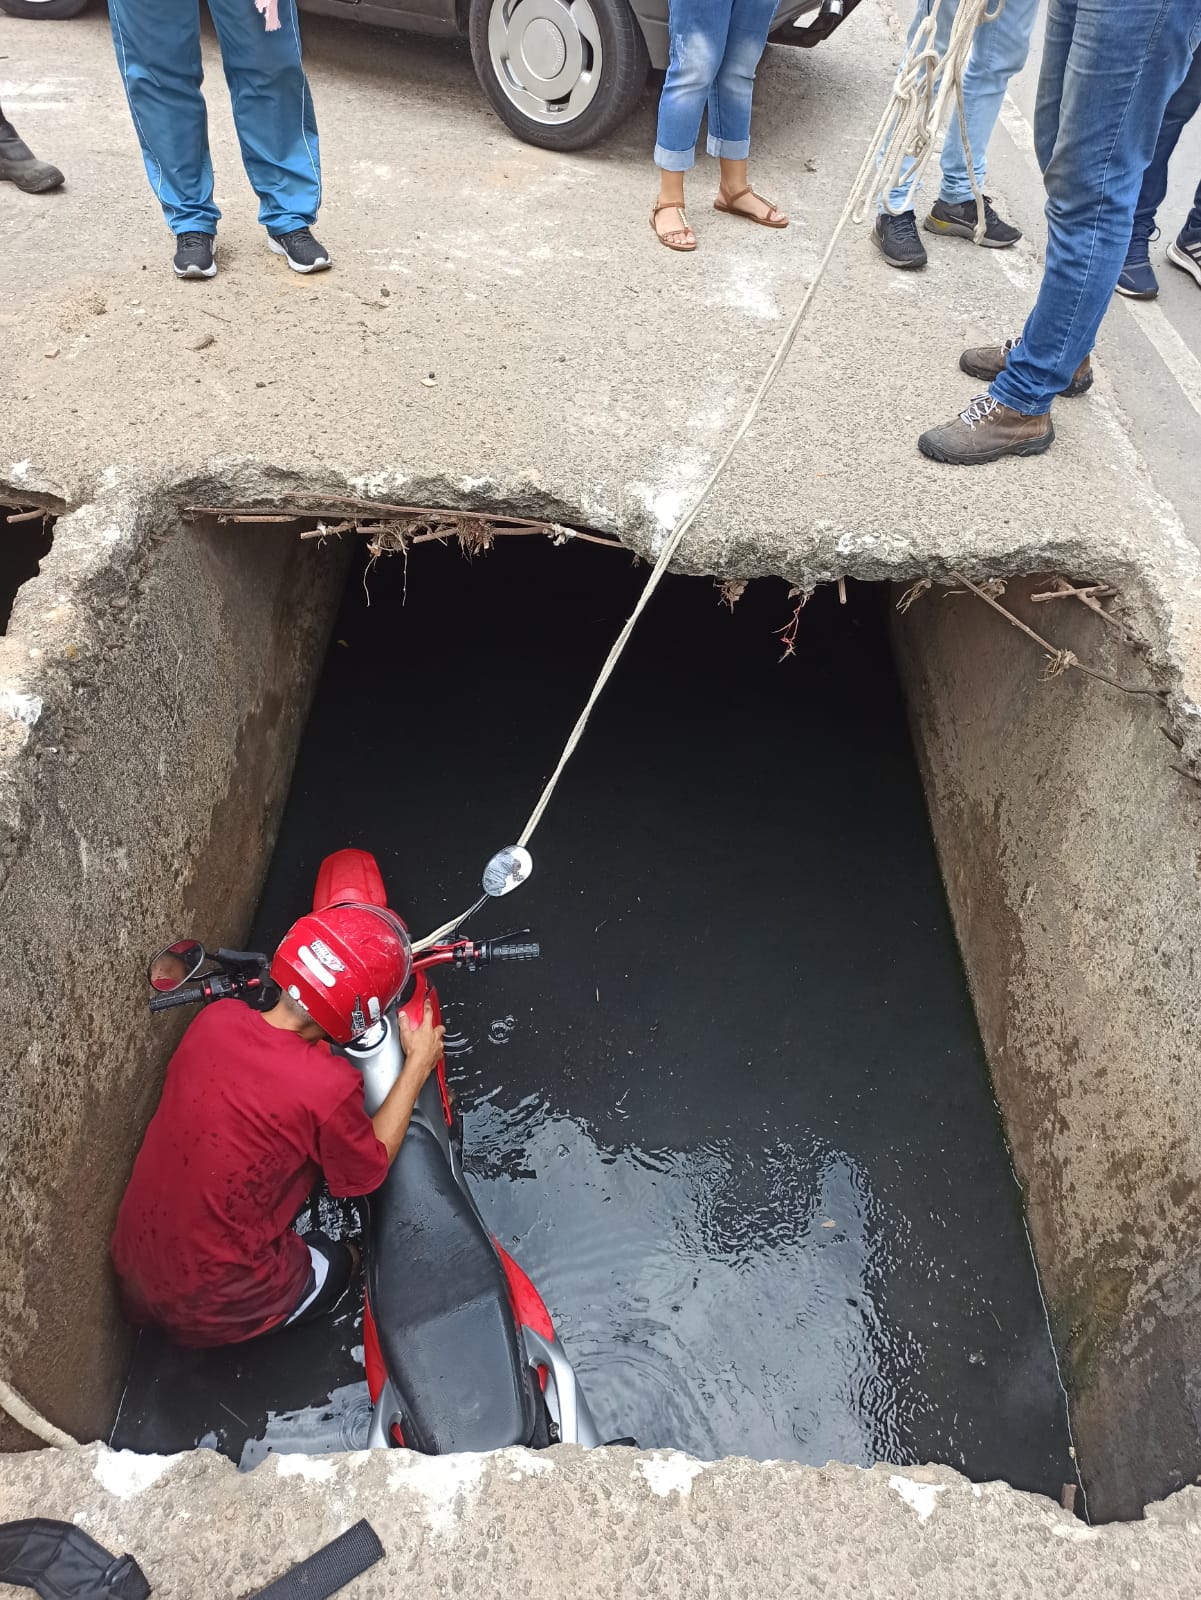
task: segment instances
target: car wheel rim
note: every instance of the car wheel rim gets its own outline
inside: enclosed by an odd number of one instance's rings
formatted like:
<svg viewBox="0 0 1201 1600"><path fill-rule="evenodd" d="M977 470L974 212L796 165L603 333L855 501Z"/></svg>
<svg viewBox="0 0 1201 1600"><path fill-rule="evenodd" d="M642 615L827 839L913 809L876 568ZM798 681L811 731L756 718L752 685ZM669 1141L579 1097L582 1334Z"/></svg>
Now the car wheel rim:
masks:
<svg viewBox="0 0 1201 1600"><path fill-rule="evenodd" d="M489 17L488 42L491 65L505 96L523 115L543 124L567 123L578 119L593 101L601 80L602 50L597 20L589 0L494 0Z"/></svg>

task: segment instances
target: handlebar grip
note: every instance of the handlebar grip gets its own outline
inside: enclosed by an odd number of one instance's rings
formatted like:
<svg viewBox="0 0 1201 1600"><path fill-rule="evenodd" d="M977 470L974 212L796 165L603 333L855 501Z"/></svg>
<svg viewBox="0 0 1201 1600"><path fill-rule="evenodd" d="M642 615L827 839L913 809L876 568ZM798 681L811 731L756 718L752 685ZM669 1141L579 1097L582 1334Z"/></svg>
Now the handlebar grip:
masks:
<svg viewBox="0 0 1201 1600"><path fill-rule="evenodd" d="M489 959L494 960L530 960L539 958L541 954L540 944L536 942L489 941Z"/></svg>
<svg viewBox="0 0 1201 1600"><path fill-rule="evenodd" d="M149 1002L149 1010L154 1013L178 1006L197 1003L206 999L206 990L201 984L182 987L164 994L154 996Z"/></svg>

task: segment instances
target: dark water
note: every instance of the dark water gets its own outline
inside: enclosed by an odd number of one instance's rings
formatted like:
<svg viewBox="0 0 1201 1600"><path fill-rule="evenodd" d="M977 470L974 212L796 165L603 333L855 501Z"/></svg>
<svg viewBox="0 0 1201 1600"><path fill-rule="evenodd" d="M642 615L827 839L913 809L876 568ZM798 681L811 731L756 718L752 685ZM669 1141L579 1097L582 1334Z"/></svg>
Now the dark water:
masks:
<svg viewBox="0 0 1201 1600"><path fill-rule="evenodd" d="M488 1222L541 1286L604 1431L693 1452L856 1462L934 1460L1052 1494L1072 1475L1065 1412L1022 1218L944 900L876 594L855 589L845 609L821 593L803 613L796 658L779 665L778 629L791 611L782 583L752 585L731 615L705 581L665 583L622 664L536 838L533 882L474 924L480 937L529 924L543 943L543 961L442 980L449 1024L469 1045L451 1064L466 1110L467 1170ZM306 903L322 854L352 842L376 851L395 904L419 934L470 902L483 859L516 835L644 576L620 555L513 540L472 564L434 546L414 553L406 576L398 559L353 576L303 749L255 935L268 948ZM297 1334L202 1359L143 1347L117 1441L164 1449L206 1433L235 1456L271 1413L318 1400L359 1377L352 1313L321 1356Z"/></svg>

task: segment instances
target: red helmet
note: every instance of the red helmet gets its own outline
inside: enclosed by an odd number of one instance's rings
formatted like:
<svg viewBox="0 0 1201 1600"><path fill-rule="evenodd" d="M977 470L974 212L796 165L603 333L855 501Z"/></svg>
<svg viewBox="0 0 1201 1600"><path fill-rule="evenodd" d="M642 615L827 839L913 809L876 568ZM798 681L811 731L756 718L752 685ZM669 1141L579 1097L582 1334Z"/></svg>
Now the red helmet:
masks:
<svg viewBox="0 0 1201 1600"><path fill-rule="evenodd" d="M410 941L403 923L389 909L371 905L341 903L302 916L287 933L272 959L271 976L337 1044L348 1044L377 1022L408 981L412 969Z"/></svg>

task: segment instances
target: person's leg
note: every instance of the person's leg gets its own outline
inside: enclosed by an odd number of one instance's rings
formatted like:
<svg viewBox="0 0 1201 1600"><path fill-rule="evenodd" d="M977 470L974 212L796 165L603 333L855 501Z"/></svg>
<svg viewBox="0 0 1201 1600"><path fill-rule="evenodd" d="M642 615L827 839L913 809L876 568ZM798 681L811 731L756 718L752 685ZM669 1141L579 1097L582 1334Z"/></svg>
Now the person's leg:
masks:
<svg viewBox="0 0 1201 1600"><path fill-rule="evenodd" d="M1186 219L1183 231L1193 234L1201 232L1201 182L1200 180L1195 194L1193 205Z"/></svg>
<svg viewBox="0 0 1201 1600"><path fill-rule="evenodd" d="M1123 264L1142 177L1152 155L1168 101L1187 76L1201 29L1201 0L1125 0L1117 8L1108 0L1076 0L1076 19L1065 71L1058 134L1046 171L1048 240L1043 281L1021 341L989 391L996 402L1026 416L1043 415L1091 350Z"/></svg>
<svg viewBox="0 0 1201 1600"><path fill-rule="evenodd" d="M252 0L208 0L218 36L244 167L260 202L259 219L270 235L277 237L313 226L321 200L320 158L313 102L302 64L295 0L279 0L280 29L268 31Z"/></svg>
<svg viewBox="0 0 1201 1600"><path fill-rule="evenodd" d="M694 166L696 145L708 96L724 54L731 9L730 0L669 0L670 59L659 103L654 161L661 173L657 212L652 220L660 237L678 247L690 248L696 242L683 214L684 174Z"/></svg>
<svg viewBox="0 0 1201 1600"><path fill-rule="evenodd" d="M1135 209L1131 239L1148 241L1154 231L1157 211L1167 192L1169 164L1183 130L1201 105L1201 50L1197 50L1184 81L1169 100L1152 157L1145 171ZM1201 185L1197 197L1201 203Z"/></svg>
<svg viewBox="0 0 1201 1600"><path fill-rule="evenodd" d="M109 13L118 63L150 182L172 233L214 235L220 214L213 201L213 174L209 152L205 103L201 95L202 69L198 0L110 0Z"/></svg>
<svg viewBox="0 0 1201 1600"><path fill-rule="evenodd" d="M42 193L58 188L64 183L64 176L60 170L48 163L38 160L5 117L2 106L0 106L0 181L9 181L25 192Z"/></svg>
<svg viewBox="0 0 1201 1600"><path fill-rule="evenodd" d="M1201 233L1201 181L1199 181L1191 211L1186 219L1183 231L1190 233Z"/></svg>
<svg viewBox="0 0 1201 1600"><path fill-rule="evenodd" d="M902 162L896 184L879 205L871 239L889 265L901 269L919 270L926 266L928 258L919 234L915 209L916 189L912 187L914 162L907 156ZM943 0L935 18L933 37L922 41L922 49L931 48L941 55L945 53L958 0ZM917 0L906 43L907 52L912 50L933 9L933 0ZM878 165L883 162L884 149L877 156Z"/></svg>
<svg viewBox="0 0 1201 1600"><path fill-rule="evenodd" d="M1153 299L1158 295L1159 283L1150 261L1150 243L1157 231L1156 214L1167 192L1169 163L1183 129L1201 103L1201 51L1197 51L1187 77L1168 103L1153 155L1144 174L1135 210L1125 261L1116 286L1118 294L1137 299Z"/></svg>
<svg viewBox="0 0 1201 1600"><path fill-rule="evenodd" d="M719 203L777 228L786 225L787 219L778 208L752 193L747 174L754 81L775 11L775 0L733 0L724 54L708 98L707 153L721 161Z"/></svg>
<svg viewBox="0 0 1201 1600"><path fill-rule="evenodd" d="M901 167L898 184L889 193L887 211L896 214L913 208L916 192L910 193L910 183L914 162L907 157ZM936 19L932 47L941 57L946 50L952 25L959 0L942 0ZM933 9L934 0L917 0L906 42L906 50L911 49L919 31L930 16Z"/></svg>
<svg viewBox="0 0 1201 1600"><path fill-rule="evenodd" d="M1161 146L1165 146L1162 174L1157 174L1158 191L1154 198L1157 206L1166 193L1167 161L1175 147L1184 126L1196 112L1201 102L1201 49L1197 50L1187 79L1169 103L1156 152L1156 163L1160 160ZM1201 287L1201 182L1199 182L1192 207L1179 233L1167 248L1166 255L1169 262L1187 272ZM1139 211L1136 215L1135 235L1139 229L1144 196L1140 195Z"/></svg>
<svg viewBox="0 0 1201 1600"><path fill-rule="evenodd" d="M309 1276L297 1305L278 1327L282 1328L313 1320L326 1314L337 1306L349 1288L359 1263L360 1255L357 1247L344 1241L335 1241L319 1229L300 1236L309 1250L312 1264Z"/></svg>
<svg viewBox="0 0 1201 1600"><path fill-rule="evenodd" d="M1076 0L1049 0L1044 31L1043 50L1037 88L1033 131L1036 157L1041 171L1045 174L1058 136L1065 74L1076 20Z"/></svg>
<svg viewBox="0 0 1201 1600"><path fill-rule="evenodd" d="M929 231L975 235L976 211L972 182L983 192L989 146L1010 80L1025 64L1038 11L1038 0L1007 0L999 15L979 25L963 80L964 121L974 174L969 174L964 138L957 107L952 113L941 156L941 184L939 196L925 224ZM994 247L1013 245L1023 236L1018 229L1002 221L986 201L986 230L982 243Z"/></svg>

